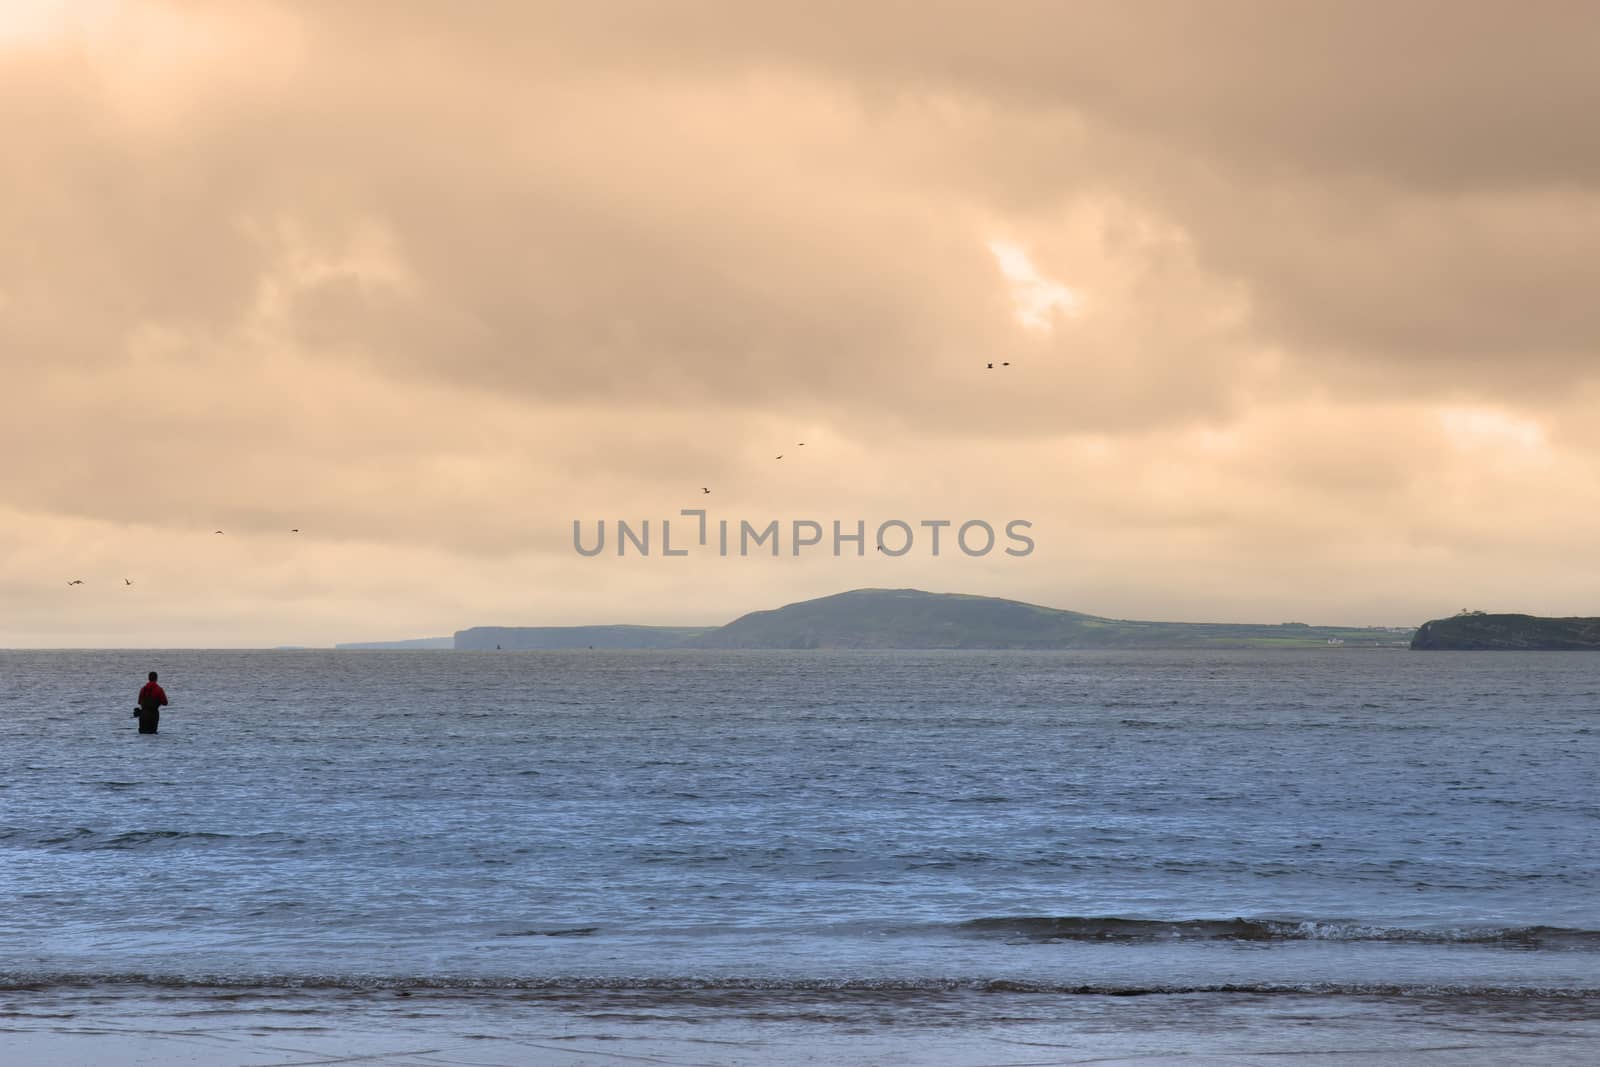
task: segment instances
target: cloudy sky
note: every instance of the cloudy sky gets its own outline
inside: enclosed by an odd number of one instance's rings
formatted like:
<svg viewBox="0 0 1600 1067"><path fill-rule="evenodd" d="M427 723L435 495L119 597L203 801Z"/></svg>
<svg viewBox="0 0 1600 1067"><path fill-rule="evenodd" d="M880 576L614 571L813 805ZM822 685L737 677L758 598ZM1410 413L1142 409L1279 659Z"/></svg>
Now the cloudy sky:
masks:
<svg viewBox="0 0 1600 1067"><path fill-rule="evenodd" d="M6 415L0 422L0 646L310 644L437 635L475 624L719 623L745 611L866 585L996 594L1116 617L1402 625L1468 608L1600 615L1600 123L1600 13L1584 3L748 3L202 3L39 0L0 6L0 339ZM695 506L727 520L869 524L867 552L760 555L579 556L572 523L659 522ZM1031 556L875 552L871 530L884 520L1031 521Z"/></svg>

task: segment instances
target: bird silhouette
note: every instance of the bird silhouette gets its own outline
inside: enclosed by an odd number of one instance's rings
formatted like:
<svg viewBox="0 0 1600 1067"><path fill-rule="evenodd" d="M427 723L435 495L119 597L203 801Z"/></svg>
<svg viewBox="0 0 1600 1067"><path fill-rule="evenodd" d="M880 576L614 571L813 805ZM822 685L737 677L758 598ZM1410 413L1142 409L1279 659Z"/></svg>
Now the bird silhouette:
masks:
<svg viewBox="0 0 1600 1067"><path fill-rule="evenodd" d="M80 585L84 584L83 580L79 579L80 580L70 580L66 583L70 586Z"/></svg>
<svg viewBox="0 0 1600 1067"><path fill-rule="evenodd" d="M782 460L783 456L784 455L780 454L775 457L778 460Z"/></svg>
<svg viewBox="0 0 1600 1067"><path fill-rule="evenodd" d="M797 442L797 447L804 447L806 443L804 442L799 442L798 444Z"/></svg>
<svg viewBox="0 0 1600 1067"><path fill-rule="evenodd" d="M291 529L290 533L298 533L300 532L299 528L298 528Z"/></svg>
<svg viewBox="0 0 1600 1067"><path fill-rule="evenodd" d="M702 487L702 494L710 494L711 490L706 487Z"/></svg>
<svg viewBox="0 0 1600 1067"><path fill-rule="evenodd" d="M130 579L124 578L125 586L130 586L133 584Z"/></svg>
<svg viewBox="0 0 1600 1067"><path fill-rule="evenodd" d="M221 533L223 531L219 530L218 529L217 533Z"/></svg>

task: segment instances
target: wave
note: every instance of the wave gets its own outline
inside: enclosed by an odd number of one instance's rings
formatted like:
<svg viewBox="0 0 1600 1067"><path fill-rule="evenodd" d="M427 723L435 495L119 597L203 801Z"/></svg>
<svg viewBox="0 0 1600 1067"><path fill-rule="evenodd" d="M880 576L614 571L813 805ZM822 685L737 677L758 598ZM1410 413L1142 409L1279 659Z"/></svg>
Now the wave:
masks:
<svg viewBox="0 0 1600 1067"><path fill-rule="evenodd" d="M287 833L272 831L248 834L203 831L165 830L111 832L80 826L67 829L37 830L29 831L18 828L0 828L0 842L27 847L65 851L135 850L205 845L223 842L267 843L297 845L305 844L307 840Z"/></svg>
<svg viewBox="0 0 1600 1067"><path fill-rule="evenodd" d="M1386 926L1350 920L1197 919L1167 921L1110 917L983 917L956 925L964 933L1041 941L1161 942L1166 941L1321 941L1491 945L1535 949L1600 950L1600 931L1538 925L1506 926L1483 925L1432 929Z"/></svg>
<svg viewBox="0 0 1600 1067"><path fill-rule="evenodd" d="M534 937L583 937L590 936L598 932L599 927L589 926L585 927L555 928L549 929L531 929L516 931L503 932L494 936L511 938Z"/></svg>
<svg viewBox="0 0 1600 1067"><path fill-rule="evenodd" d="M411 994L431 992L536 993L555 996L620 993L655 993L667 995L747 994L906 997L976 994L1027 994L1116 997L1209 994L1438 997L1470 997L1490 999L1547 999L1600 1004L1600 987L1573 987L1429 983L1309 982L1176 983L1067 983L1005 978L854 978L723 976L502 976L335 974L204 974L43 972L0 972L0 992L127 987L205 993L248 994L253 991L357 992Z"/></svg>

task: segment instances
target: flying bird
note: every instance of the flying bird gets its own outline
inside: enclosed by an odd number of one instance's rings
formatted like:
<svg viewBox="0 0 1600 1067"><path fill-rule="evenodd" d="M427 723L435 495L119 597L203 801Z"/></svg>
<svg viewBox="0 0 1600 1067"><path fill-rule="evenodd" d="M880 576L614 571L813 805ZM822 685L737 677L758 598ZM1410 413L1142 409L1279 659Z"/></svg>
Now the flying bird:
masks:
<svg viewBox="0 0 1600 1067"><path fill-rule="evenodd" d="M85 583L80 579L78 580L71 580L66 583L70 586L81 585Z"/></svg>
<svg viewBox="0 0 1600 1067"><path fill-rule="evenodd" d="M130 586L133 584L130 579L124 578L125 586Z"/></svg>
<svg viewBox="0 0 1600 1067"><path fill-rule="evenodd" d="M993 369L995 365L993 362L986 362L986 369Z"/></svg>
<svg viewBox="0 0 1600 1067"><path fill-rule="evenodd" d="M298 528L291 529L290 533L298 533L300 532L299 528Z"/></svg>
<svg viewBox="0 0 1600 1067"><path fill-rule="evenodd" d="M221 533L223 531L219 530L218 529L217 533Z"/></svg>
<svg viewBox="0 0 1600 1067"><path fill-rule="evenodd" d="M781 459L783 458L783 454L784 453L780 452L778 454L778 458Z"/></svg>
<svg viewBox="0 0 1600 1067"><path fill-rule="evenodd" d="M702 487L702 494L710 494L711 490L706 487Z"/></svg>
<svg viewBox="0 0 1600 1067"><path fill-rule="evenodd" d="M797 447L803 447L805 446L805 442L799 442L798 444L797 442Z"/></svg>

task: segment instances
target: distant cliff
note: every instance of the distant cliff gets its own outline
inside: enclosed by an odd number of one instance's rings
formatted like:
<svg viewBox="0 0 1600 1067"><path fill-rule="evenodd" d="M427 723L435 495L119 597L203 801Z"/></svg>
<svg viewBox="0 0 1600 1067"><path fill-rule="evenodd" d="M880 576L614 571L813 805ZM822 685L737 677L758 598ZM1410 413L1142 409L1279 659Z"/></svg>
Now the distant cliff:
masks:
<svg viewBox="0 0 1600 1067"><path fill-rule="evenodd" d="M455 647L454 637L437 637L391 641L342 643L334 646L336 650L394 651L401 650L449 650Z"/></svg>
<svg viewBox="0 0 1600 1067"><path fill-rule="evenodd" d="M454 634L455 650L500 651L587 649L1048 649L1405 647L1413 635L1410 628L1313 626L1297 622L1271 624L1162 622L1118 620L994 597L926 592L914 589L859 589L744 615L721 627L671 627L620 625L517 627L473 627Z"/></svg>
<svg viewBox="0 0 1600 1067"><path fill-rule="evenodd" d="M648 649L693 647L693 641L707 632L708 628L663 627L622 625L599 625L564 627L476 627L456 632L453 646L458 650L493 650L516 651L578 649Z"/></svg>
<svg viewBox="0 0 1600 1067"><path fill-rule="evenodd" d="M1521 614L1490 614L1473 612L1427 622L1418 629L1411 642L1411 648L1417 650L1600 650L1600 618L1569 617L1563 618L1540 617Z"/></svg>

